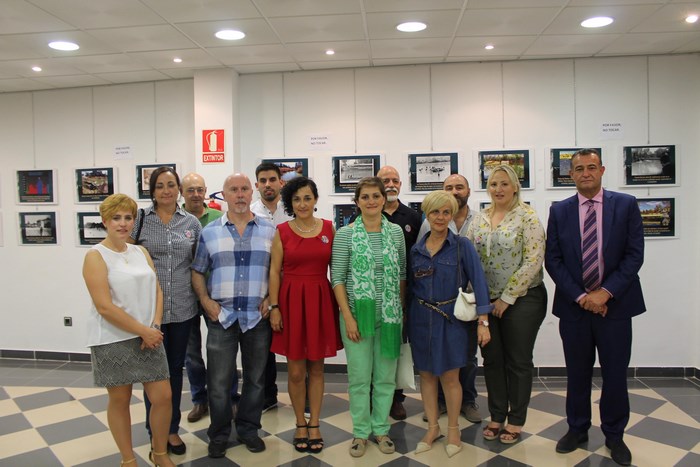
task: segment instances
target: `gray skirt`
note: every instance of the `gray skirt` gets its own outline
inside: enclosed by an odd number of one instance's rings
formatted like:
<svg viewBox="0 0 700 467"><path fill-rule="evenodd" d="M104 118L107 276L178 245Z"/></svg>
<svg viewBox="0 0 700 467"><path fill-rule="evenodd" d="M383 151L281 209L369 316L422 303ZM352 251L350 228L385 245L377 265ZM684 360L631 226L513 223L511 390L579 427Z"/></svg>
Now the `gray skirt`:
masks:
<svg viewBox="0 0 700 467"><path fill-rule="evenodd" d="M140 349L142 339L137 337L129 340L95 346L91 347L91 357L94 381L94 385L100 387L109 387L164 380L169 378L169 373L166 355L163 345L155 349Z"/></svg>

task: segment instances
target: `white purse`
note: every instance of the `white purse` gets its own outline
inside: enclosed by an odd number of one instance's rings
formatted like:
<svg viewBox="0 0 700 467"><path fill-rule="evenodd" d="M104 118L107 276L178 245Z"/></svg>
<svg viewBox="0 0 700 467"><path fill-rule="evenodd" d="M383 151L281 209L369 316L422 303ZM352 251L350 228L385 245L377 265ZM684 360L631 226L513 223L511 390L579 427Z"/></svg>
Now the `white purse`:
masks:
<svg viewBox="0 0 700 467"><path fill-rule="evenodd" d="M476 303L475 294L463 291L461 285L458 290L458 296L457 296L454 308L454 315L456 319L463 321L474 321L478 319L478 315L476 309ZM457 242L458 276L458 283L462 285L461 275L462 265L461 261L459 244L461 239L459 237Z"/></svg>

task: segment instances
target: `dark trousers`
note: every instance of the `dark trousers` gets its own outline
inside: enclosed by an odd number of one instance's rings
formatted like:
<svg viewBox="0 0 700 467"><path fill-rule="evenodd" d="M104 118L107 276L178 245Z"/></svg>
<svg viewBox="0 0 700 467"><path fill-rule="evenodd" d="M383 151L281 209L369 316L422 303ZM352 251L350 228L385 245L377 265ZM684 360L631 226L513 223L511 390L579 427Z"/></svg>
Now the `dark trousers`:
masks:
<svg viewBox="0 0 700 467"><path fill-rule="evenodd" d="M533 373L533 350L538 330L546 315L547 301L547 294L544 284L530 289L526 295L518 298L514 304L509 306L501 318L491 316L489 320L491 340L482 350L485 377L488 393L488 404L492 421L498 423L507 422L512 425L521 426L525 424L527 412L531 394Z"/></svg>
<svg viewBox="0 0 700 467"><path fill-rule="evenodd" d="M169 432L171 434L177 434L179 430L179 426L181 418L180 406L183 382L183 370L188 340L192 323L195 318L179 323L173 323L163 324L161 328L164 336L163 343L167 358L170 376L170 383L172 394L172 414ZM146 407L146 428L149 434L151 433L149 418L151 403L147 396L146 391L143 394Z"/></svg>
<svg viewBox="0 0 700 467"><path fill-rule="evenodd" d="M459 369L459 378L462 389L462 405L469 404L474 404L478 395L475 382L477 374L478 364L477 354L478 342L477 329L478 325L478 321L472 321L467 323L468 338L467 345L467 365ZM438 402L445 403L444 394L441 383L438 382Z"/></svg>
<svg viewBox="0 0 700 467"><path fill-rule="evenodd" d="M276 384L277 373L276 368L276 354L268 350L268 354L265 369L265 378L264 399L266 404L277 402L278 388Z"/></svg>
<svg viewBox="0 0 700 467"><path fill-rule="evenodd" d="M268 320L262 320L253 328L242 333L238 320L226 330L217 322L213 322L207 319L208 333L207 344L208 370L207 379L209 398L210 418L211 422L207 434L211 442L227 442L231 432L232 408L230 395L232 375L236 373L236 362L239 345L241 351L243 371L243 383L240 402L235 422L237 433L241 438L250 438L257 435L257 430L261 428L260 422L264 400L265 368L271 340L271 328Z"/></svg>
<svg viewBox="0 0 700 467"><path fill-rule="evenodd" d="M200 324L200 317L199 315L193 319L187 347L185 362L185 366L190 386L192 401L195 404L208 404L208 399L207 388L206 384L207 378L206 366L202 356L202 342ZM240 396L238 393L238 376L236 371L232 377L231 398L234 403L238 403Z"/></svg>
<svg viewBox="0 0 700 467"><path fill-rule="evenodd" d="M627 386L627 370L631 356L632 330L631 319L616 320L586 312L579 321L568 321L560 320L560 334L562 339L567 370L567 398L566 402L567 420L570 429L577 432L585 432L591 427L591 396L592 376L597 348L603 381L600 405L601 428L607 439L612 440L621 439L629 419L630 410Z"/></svg>

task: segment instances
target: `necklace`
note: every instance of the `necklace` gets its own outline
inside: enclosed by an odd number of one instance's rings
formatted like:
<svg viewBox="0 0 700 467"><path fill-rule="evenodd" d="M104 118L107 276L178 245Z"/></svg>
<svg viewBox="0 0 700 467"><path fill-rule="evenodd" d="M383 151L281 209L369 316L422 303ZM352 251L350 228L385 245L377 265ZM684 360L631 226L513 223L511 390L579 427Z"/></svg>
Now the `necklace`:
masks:
<svg viewBox="0 0 700 467"><path fill-rule="evenodd" d="M118 251L117 252L116 248L109 247L113 245L110 242L110 246L107 245L103 243L103 245L109 249L110 250L118 254L120 258L124 260L124 262L128 264L128 260L127 255L129 249L127 244L124 245L124 250Z"/></svg>
<svg viewBox="0 0 700 467"><path fill-rule="evenodd" d="M314 224L313 225L309 230L305 230L300 227L299 225L299 221L296 219L294 219L294 224L293 224L298 231L302 233L309 233L313 232L316 228L318 224L317 219L314 220Z"/></svg>

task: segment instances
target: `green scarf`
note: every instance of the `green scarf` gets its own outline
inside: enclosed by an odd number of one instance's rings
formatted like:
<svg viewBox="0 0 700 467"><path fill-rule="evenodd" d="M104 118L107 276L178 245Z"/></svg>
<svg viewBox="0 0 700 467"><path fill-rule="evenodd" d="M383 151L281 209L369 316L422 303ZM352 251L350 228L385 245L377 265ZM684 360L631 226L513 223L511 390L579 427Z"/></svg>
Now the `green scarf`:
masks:
<svg viewBox="0 0 700 467"><path fill-rule="evenodd" d="M381 352L384 357L395 359L399 357L402 331L402 311L400 301L400 290L399 259L398 252L391 233L390 222L382 215L381 226L382 254L384 277L384 287L382 291L381 324ZM353 285L355 318L358 324L358 328L361 336L375 336L375 315L376 311L375 288L375 256L370 244L369 237L362 220L362 216L358 216L354 222L352 236L351 269Z"/></svg>

